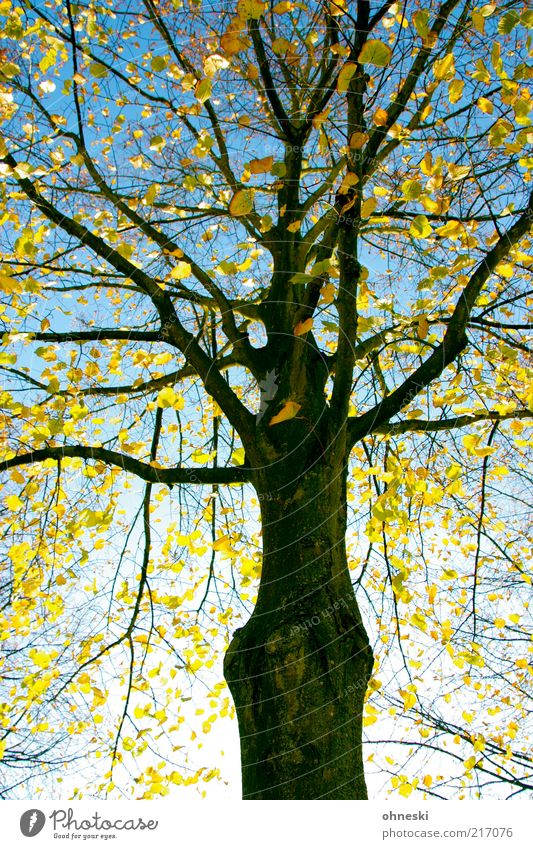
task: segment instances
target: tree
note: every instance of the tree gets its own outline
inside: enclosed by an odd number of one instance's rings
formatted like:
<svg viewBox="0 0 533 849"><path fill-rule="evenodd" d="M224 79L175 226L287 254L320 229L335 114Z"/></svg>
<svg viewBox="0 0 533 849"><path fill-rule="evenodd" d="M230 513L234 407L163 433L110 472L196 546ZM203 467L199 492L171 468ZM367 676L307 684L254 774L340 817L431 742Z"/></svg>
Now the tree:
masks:
<svg viewBox="0 0 533 849"><path fill-rule="evenodd" d="M527 572L521 496L526 481L524 426L529 418L524 311L532 297L527 282L533 206L526 142L531 141L527 29L533 16L521 2L475 6L471 2L371 3L367 2L273 3L251 0L218 5L145 0L135 12L114 3L16 5L1 3L6 41L1 75L4 254L0 283L4 296L5 523L11 569L5 584L4 632L16 636L21 687L6 698L3 724L11 733L64 696L99 713L113 682L107 661L121 653L125 698L113 730L112 765L142 748L142 734L124 737L125 726L149 715L164 724L165 710L133 705L136 693L149 688L142 670L151 649L159 660L167 649L189 673L201 668L210 630L201 633L186 604L195 598L226 627L234 615L223 594L260 578L252 615L234 635L225 656L225 674L239 717L244 798L366 798L361 731L380 717L367 689L436 735L451 731L475 749L465 763L466 779L487 774L525 790L530 762L506 725L471 732L472 713L443 717L423 704L415 642L445 649L439 698L460 669L462 688L481 686L493 709L502 698L516 725L527 685ZM176 494L212 532L210 564L196 563L181 593L151 587L156 580L179 581L183 551L206 556L199 536L172 525L168 506ZM102 584L81 588L85 565L114 533L122 555ZM262 565L245 548L253 531L251 489L261 510ZM381 669L398 660L409 680L386 690L373 670L375 655ZM145 483L138 516L123 497L133 478ZM154 514L164 523L157 577L154 573ZM129 538L140 519L140 559L128 563ZM417 784L395 773L395 786L407 796ZM163 779L152 766L151 792L158 793ZM245 514L232 513L232 499L243 498ZM194 500L199 486L210 487L206 501ZM179 646L182 636L194 642L184 657ZM504 612L493 618L491 591ZM346 532L354 514L359 536ZM509 673L512 699L500 682ZM68 612L68 638L59 637Z"/></svg>

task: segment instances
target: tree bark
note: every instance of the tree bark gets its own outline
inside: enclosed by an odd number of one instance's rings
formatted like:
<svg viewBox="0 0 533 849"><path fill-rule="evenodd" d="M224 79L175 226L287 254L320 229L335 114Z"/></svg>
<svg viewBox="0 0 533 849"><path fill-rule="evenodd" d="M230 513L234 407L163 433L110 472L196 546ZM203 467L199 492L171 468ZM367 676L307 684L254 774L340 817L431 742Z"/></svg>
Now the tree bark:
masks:
<svg viewBox="0 0 533 849"><path fill-rule="evenodd" d="M350 581L345 548L346 521L345 468L332 475L332 469L324 465L307 472L295 487L284 486L259 493L263 532L263 568L257 603L249 622L236 632L225 657L225 675L236 705L240 733L243 789L243 799L367 799L362 756L362 718L364 698L374 659Z"/></svg>

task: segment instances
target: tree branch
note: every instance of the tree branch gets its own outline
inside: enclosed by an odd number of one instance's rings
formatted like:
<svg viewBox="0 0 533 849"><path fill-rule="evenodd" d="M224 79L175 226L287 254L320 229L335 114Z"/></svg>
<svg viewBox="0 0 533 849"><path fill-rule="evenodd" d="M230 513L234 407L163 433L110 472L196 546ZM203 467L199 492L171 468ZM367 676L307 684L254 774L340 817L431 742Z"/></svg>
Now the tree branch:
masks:
<svg viewBox="0 0 533 849"><path fill-rule="evenodd" d="M13 171L14 177L28 199L50 220L110 264L126 278L132 280L151 300L158 312L162 326L161 333L161 341L167 341L180 350L197 371L203 382L207 392L213 396L230 421L237 429L242 437L251 440L255 425L254 417L233 391L209 356L201 347L196 339L180 322L169 294L163 290L155 280L128 260L101 238L76 220L61 212L40 193L35 183L26 177L21 177L17 172L18 163L10 153L5 150L0 157Z"/></svg>
<svg viewBox="0 0 533 849"><path fill-rule="evenodd" d="M160 342L164 341L160 331L117 330L109 328L102 328L92 331L48 332L28 332L27 336L29 341L41 341L54 343L114 340L139 341L146 342Z"/></svg>
<svg viewBox="0 0 533 849"><path fill-rule="evenodd" d="M0 462L0 472L20 466L44 462L51 459L77 458L104 462L105 464L119 468L151 483L160 483L171 487L175 484L241 484L249 481L249 469L243 467L227 468L158 468L128 455L98 446L89 446L76 445L72 446L57 446L40 449L21 454Z"/></svg>
<svg viewBox="0 0 533 849"><path fill-rule="evenodd" d="M386 435L397 435L410 432L419 433L445 431L467 427L474 424L487 421L498 422L513 419L533 419L533 411L525 410L519 410L504 414L494 411L488 411L483 413L445 418L438 420L430 420L416 419L381 425L372 432Z"/></svg>
<svg viewBox="0 0 533 849"><path fill-rule="evenodd" d="M260 33L258 21L252 19L249 23L249 28L252 38L253 45L264 87L264 91L272 109L273 114L279 126L280 136L283 140L291 142L296 140L297 136L295 129L290 120L280 99L274 84L268 60L266 54L263 41Z"/></svg>
<svg viewBox="0 0 533 849"><path fill-rule="evenodd" d="M526 235L533 221L533 193L532 191L526 210L509 230L504 233L479 264L461 293L442 340L434 349L431 355L401 385L374 407L354 420L351 426L351 434L353 441L357 441L377 429L395 415L446 369L468 345L466 331L472 310L483 286L498 264L508 253L511 247Z"/></svg>

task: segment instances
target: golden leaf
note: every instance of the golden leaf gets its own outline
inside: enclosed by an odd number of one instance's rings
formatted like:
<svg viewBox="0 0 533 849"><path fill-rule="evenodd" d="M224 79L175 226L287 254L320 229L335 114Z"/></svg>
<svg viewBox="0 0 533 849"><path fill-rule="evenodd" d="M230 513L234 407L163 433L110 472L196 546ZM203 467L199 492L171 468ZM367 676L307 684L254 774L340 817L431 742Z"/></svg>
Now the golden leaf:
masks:
<svg viewBox="0 0 533 849"><path fill-rule="evenodd" d="M386 110L380 108L376 110L373 116L373 123L377 126L385 126L387 122L388 118L388 114Z"/></svg>
<svg viewBox="0 0 533 849"><path fill-rule="evenodd" d="M298 322L294 328L294 336L300 336L304 335L309 332L312 328L313 324L313 319L311 318L306 319L306 320Z"/></svg>
<svg viewBox="0 0 533 849"><path fill-rule="evenodd" d="M357 64L350 62L348 62L340 71L337 82L337 92L341 94L347 91L351 80L357 70Z"/></svg>
<svg viewBox="0 0 533 849"><path fill-rule="evenodd" d="M296 402L289 400L284 405L278 414L277 414L269 421L269 427L292 419L297 415L302 406Z"/></svg>
<svg viewBox="0 0 533 849"><path fill-rule="evenodd" d="M173 408L179 410L183 409L185 403L183 397L175 392L171 387L165 387L158 393L157 400L157 405L164 409Z"/></svg>
<svg viewBox="0 0 533 849"><path fill-rule="evenodd" d="M174 279L180 280L190 276L191 272L191 267L190 263L183 261L179 261L176 265L171 272L171 277Z"/></svg>
<svg viewBox="0 0 533 849"><path fill-rule="evenodd" d="M227 68L229 64L228 60L224 57L218 54L212 54L205 59L204 64L204 72L207 77L213 77L217 71Z"/></svg>
<svg viewBox="0 0 533 849"><path fill-rule="evenodd" d="M253 208L253 191L249 189L244 189L236 192L233 196L230 202L229 207L230 214L235 217L244 216L250 213Z"/></svg>
<svg viewBox="0 0 533 849"><path fill-rule="evenodd" d="M195 88L195 97L201 104L208 100L211 96L211 80L207 77L202 80L198 82Z"/></svg>
<svg viewBox="0 0 533 849"><path fill-rule="evenodd" d="M287 226L286 230L292 233L298 232L301 226L301 220L299 220L293 222Z"/></svg>
<svg viewBox="0 0 533 849"><path fill-rule="evenodd" d="M372 215L377 205L377 201L375 197L368 197L363 203L361 207L361 218L367 218Z"/></svg>
<svg viewBox="0 0 533 849"><path fill-rule="evenodd" d="M270 172L274 162L274 158L272 155L259 159L255 159L250 162L248 166L250 173L256 175Z"/></svg>
<svg viewBox="0 0 533 849"><path fill-rule="evenodd" d="M428 334L429 330L429 322L425 315L421 315L418 321L418 326L417 331L419 339L425 339Z"/></svg>
<svg viewBox="0 0 533 849"><path fill-rule="evenodd" d="M319 129L323 123L327 120L331 107L329 107L318 114L312 119L312 123L314 130Z"/></svg>
<svg viewBox="0 0 533 849"><path fill-rule="evenodd" d="M436 61L433 66L433 74L437 80L448 80L453 79L455 72L454 57L453 53L448 53L444 58Z"/></svg>
<svg viewBox="0 0 533 849"><path fill-rule="evenodd" d="M355 150L360 149L365 145L369 137L367 133L358 132L354 132L351 136L349 142L350 148Z"/></svg>
<svg viewBox="0 0 533 849"><path fill-rule="evenodd" d="M237 7L237 12L240 18L244 20L252 19L257 20L266 12L266 3L261 0L239 0Z"/></svg>
<svg viewBox="0 0 533 849"><path fill-rule="evenodd" d="M424 215L418 215L412 220L409 230L410 234L415 238L426 238L431 235L432 229L426 216Z"/></svg>

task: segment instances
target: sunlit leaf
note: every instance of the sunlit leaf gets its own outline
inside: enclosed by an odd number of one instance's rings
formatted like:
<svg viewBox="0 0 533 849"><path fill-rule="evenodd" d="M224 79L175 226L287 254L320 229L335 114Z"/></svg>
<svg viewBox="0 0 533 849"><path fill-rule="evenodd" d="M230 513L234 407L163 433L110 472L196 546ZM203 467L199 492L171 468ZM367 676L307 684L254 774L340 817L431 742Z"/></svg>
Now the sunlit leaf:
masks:
<svg viewBox="0 0 533 849"><path fill-rule="evenodd" d="M293 419L298 413L302 406L299 403L289 400L284 405L280 411L275 416L270 419L269 424L271 426Z"/></svg>
<svg viewBox="0 0 533 849"><path fill-rule="evenodd" d="M358 61L362 64L370 64L379 67L384 67L388 65L391 59L392 51L390 47L379 40L369 39L364 44L362 49L359 54Z"/></svg>

